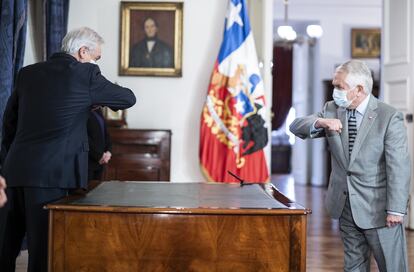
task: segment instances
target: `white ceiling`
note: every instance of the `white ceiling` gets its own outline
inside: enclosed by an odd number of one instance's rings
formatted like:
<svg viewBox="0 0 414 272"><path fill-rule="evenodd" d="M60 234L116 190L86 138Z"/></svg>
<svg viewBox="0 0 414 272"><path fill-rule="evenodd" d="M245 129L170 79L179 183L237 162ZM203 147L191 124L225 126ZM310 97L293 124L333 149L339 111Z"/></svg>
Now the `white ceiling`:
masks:
<svg viewBox="0 0 414 272"><path fill-rule="evenodd" d="M349 6L356 7L354 6L369 7L375 7L382 6L382 0L289 0L289 7L301 6L302 8L308 6L308 7L323 6L328 6L341 8ZM274 7L278 9L279 9L283 6L284 0L273 0L274 2Z"/></svg>

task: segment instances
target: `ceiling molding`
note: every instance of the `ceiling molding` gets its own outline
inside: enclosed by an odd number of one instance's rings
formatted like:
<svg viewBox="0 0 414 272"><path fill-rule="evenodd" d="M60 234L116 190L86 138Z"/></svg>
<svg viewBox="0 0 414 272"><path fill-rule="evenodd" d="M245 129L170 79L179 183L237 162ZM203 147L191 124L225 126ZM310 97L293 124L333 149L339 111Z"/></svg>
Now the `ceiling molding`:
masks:
<svg viewBox="0 0 414 272"><path fill-rule="evenodd" d="M357 8L355 7L362 8L382 8L383 4L382 5L382 0L363 0L365 1L357 0L346 0L348 1L340 0L289 0L289 8L301 7L302 8L306 7L309 8L321 7L328 8ZM283 4L284 0L274 0L274 7L280 8Z"/></svg>

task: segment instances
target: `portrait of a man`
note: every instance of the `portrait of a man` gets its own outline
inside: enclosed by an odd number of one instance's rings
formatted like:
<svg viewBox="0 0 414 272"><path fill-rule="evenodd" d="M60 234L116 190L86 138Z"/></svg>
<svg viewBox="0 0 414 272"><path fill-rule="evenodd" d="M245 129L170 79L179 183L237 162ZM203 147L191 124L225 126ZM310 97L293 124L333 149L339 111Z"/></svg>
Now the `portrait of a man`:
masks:
<svg viewBox="0 0 414 272"><path fill-rule="evenodd" d="M181 76L182 29L182 3L132 2L123 2L121 5L122 10L121 25L121 58L120 73L124 75L165 76Z"/></svg>
<svg viewBox="0 0 414 272"><path fill-rule="evenodd" d="M158 25L155 19L149 17L144 20L143 28L145 33L145 37L140 41L133 46L131 50L130 57L130 67L155 67L164 68L173 67L173 56L171 46L165 42L159 39L157 35L158 31Z"/></svg>

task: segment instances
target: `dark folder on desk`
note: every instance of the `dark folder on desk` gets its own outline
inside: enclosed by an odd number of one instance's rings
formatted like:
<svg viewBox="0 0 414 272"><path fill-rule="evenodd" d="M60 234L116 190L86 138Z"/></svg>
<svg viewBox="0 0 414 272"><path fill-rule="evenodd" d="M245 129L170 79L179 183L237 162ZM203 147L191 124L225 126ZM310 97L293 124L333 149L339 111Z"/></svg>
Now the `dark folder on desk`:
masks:
<svg viewBox="0 0 414 272"><path fill-rule="evenodd" d="M270 209L287 208L286 206L269 195L257 184L250 186L241 187L237 184L194 183L165 183L143 182L119 182L113 181L103 183L85 197L71 203L75 205L119 206L132 207L156 207L161 208L165 207L176 208L243 208Z"/></svg>

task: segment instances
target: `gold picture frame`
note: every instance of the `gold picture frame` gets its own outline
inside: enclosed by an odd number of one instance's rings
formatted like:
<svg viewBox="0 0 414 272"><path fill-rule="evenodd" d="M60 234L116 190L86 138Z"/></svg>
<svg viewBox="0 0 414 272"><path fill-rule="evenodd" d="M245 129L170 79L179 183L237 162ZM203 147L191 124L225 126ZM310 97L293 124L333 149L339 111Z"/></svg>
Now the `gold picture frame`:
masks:
<svg viewBox="0 0 414 272"><path fill-rule="evenodd" d="M381 28L355 28L351 30L351 58L380 58L381 50Z"/></svg>
<svg viewBox="0 0 414 272"><path fill-rule="evenodd" d="M120 75L139 76L159 76L182 77L182 54L183 2L121 2L121 17L120 58L120 66L119 71Z"/></svg>
<svg viewBox="0 0 414 272"><path fill-rule="evenodd" d="M122 110L114 111L107 107L103 107L103 115L105 119L106 123L108 127L125 127L127 126L126 117L126 110Z"/></svg>

